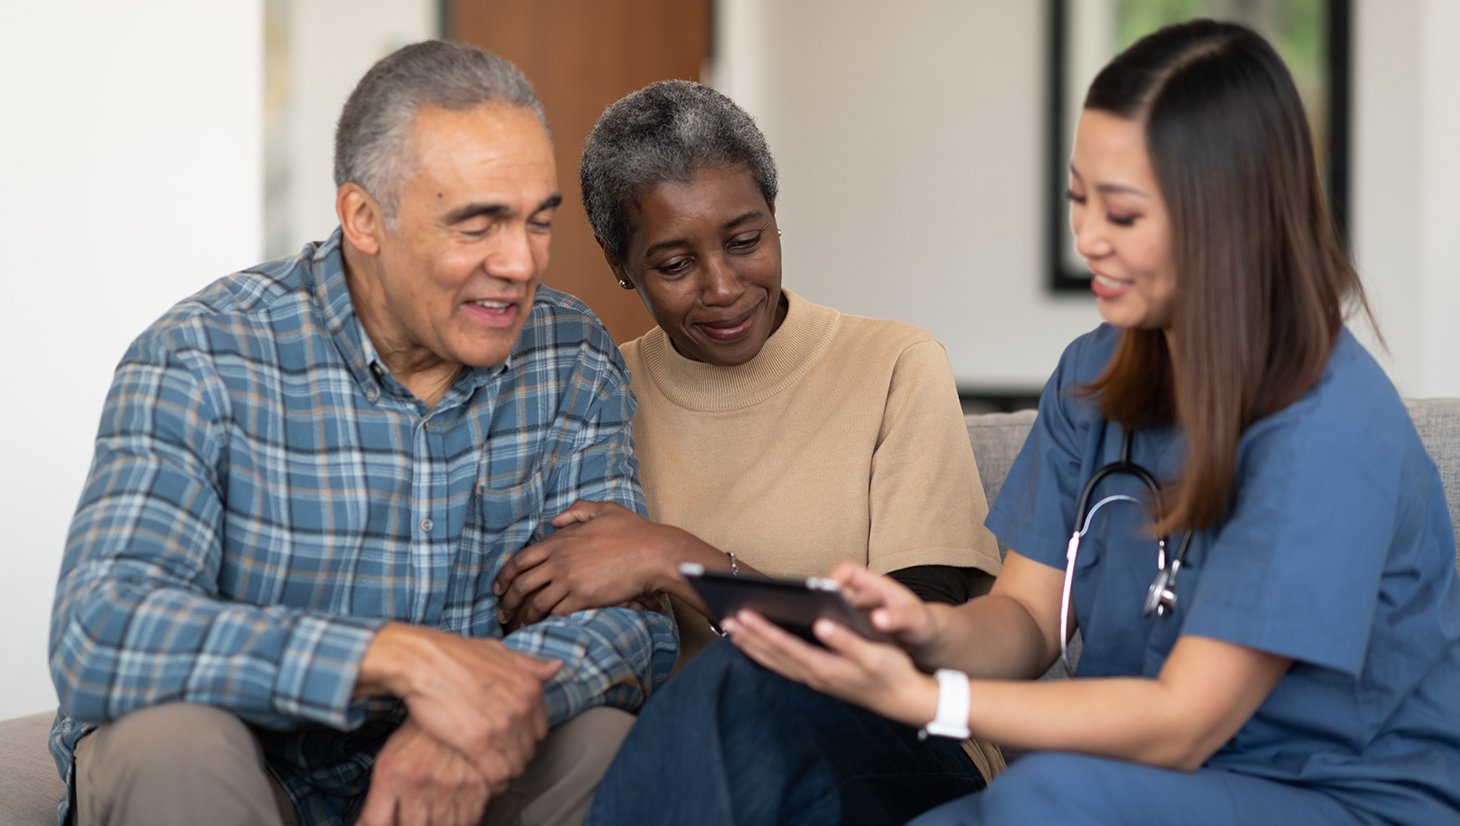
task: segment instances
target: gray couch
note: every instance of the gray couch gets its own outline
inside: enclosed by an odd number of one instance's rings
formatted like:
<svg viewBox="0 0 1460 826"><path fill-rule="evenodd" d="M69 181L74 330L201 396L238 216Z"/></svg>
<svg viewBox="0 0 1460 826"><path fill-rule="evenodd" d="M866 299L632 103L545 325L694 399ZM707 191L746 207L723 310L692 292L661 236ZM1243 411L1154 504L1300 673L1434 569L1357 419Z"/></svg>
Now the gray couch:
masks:
<svg viewBox="0 0 1460 826"><path fill-rule="evenodd" d="M56 802L64 790L47 751L47 735L52 714L44 713L0 722L0 826L40 826L54 822ZM1033 420L1032 410L1018 413L972 415L967 418L968 430L989 502L995 498ZM1460 399L1411 400L1409 409L1430 453L1439 466L1447 494L1452 519L1460 520Z"/></svg>

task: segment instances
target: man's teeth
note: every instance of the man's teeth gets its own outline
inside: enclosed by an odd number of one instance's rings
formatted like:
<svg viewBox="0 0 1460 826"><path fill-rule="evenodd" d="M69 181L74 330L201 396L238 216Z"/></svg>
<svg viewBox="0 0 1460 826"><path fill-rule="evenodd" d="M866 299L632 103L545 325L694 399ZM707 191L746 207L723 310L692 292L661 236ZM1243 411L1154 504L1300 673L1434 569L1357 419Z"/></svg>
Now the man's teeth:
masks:
<svg viewBox="0 0 1460 826"><path fill-rule="evenodd" d="M498 310L505 309L511 306L510 302L482 300L472 302L477 305L489 309Z"/></svg>

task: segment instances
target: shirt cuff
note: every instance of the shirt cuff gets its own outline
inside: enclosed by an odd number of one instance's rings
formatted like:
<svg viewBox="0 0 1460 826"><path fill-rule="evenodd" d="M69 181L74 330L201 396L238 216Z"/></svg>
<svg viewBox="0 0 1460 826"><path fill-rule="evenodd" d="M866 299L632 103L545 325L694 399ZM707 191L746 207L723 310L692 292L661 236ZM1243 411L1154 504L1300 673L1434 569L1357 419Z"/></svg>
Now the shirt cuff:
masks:
<svg viewBox="0 0 1460 826"><path fill-rule="evenodd" d="M364 655L385 620L376 618L306 616L297 621L287 643L279 669L274 692L274 711L286 717L313 721L338 729L348 729L359 725L364 716L362 710L351 701Z"/></svg>

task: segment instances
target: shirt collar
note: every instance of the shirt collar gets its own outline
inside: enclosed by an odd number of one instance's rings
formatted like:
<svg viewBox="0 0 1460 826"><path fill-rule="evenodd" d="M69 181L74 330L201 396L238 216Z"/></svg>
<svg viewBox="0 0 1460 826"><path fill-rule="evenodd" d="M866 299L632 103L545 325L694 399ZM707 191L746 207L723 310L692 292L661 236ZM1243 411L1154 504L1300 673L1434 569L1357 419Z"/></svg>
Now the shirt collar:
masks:
<svg viewBox="0 0 1460 826"><path fill-rule="evenodd" d="M325 325L350 368L354 377L368 397L376 397L383 392L409 396L409 392L393 378L366 332L354 307L346 277L342 246L342 230L337 228L328 238L313 249L310 265L315 281L314 294ZM457 378L443 403L461 394L467 397L488 382L506 373L512 368L516 347L502 364L481 368L467 368Z"/></svg>

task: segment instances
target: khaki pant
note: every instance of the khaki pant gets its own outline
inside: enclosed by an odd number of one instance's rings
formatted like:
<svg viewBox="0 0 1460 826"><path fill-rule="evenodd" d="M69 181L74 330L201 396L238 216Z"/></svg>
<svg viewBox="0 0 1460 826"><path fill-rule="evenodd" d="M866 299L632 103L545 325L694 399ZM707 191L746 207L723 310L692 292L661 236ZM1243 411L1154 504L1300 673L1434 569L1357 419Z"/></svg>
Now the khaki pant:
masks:
<svg viewBox="0 0 1460 826"><path fill-rule="evenodd" d="M202 823L298 826L293 805L267 769L260 745L245 724L231 713L202 705L172 704L137 711L88 735L76 746L76 823L80 826L142 824L161 826ZM483 826L574 826L583 820L595 788L635 718L618 709L594 708L551 730L522 776L488 806Z"/></svg>

